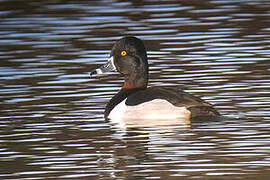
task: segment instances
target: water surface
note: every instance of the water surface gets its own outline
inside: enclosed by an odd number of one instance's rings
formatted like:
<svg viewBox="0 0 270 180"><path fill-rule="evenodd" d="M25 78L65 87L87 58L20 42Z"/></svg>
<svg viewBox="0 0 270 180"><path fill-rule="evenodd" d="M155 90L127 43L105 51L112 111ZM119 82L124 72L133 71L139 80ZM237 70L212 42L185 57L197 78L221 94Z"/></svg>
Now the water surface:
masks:
<svg viewBox="0 0 270 180"><path fill-rule="evenodd" d="M0 99L0 179L157 179L235 179L265 179L269 177L270 153L270 137L269 133L270 119L270 49L270 2L262 0L224 1L220 0L206 1L157 1L153 0L135 1L53 1L39 1L1 0L0 5ZM89 79L89 72L105 62L115 40L127 35L134 35L144 40L148 53L150 68L150 86L179 86L213 104L227 120L208 123L195 123L189 126L162 126L138 128L124 128L103 119L104 106L119 89L123 80L115 73Z"/></svg>

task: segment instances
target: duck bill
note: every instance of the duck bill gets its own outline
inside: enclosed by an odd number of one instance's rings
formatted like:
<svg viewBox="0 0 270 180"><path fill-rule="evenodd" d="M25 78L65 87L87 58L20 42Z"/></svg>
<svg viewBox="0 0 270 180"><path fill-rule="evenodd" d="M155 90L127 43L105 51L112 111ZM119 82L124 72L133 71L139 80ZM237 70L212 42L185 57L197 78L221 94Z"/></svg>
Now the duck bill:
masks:
<svg viewBox="0 0 270 180"><path fill-rule="evenodd" d="M115 68L114 59L112 55L108 60L107 63L91 72L90 75L91 76L97 74L102 74L107 72L116 71L116 66Z"/></svg>

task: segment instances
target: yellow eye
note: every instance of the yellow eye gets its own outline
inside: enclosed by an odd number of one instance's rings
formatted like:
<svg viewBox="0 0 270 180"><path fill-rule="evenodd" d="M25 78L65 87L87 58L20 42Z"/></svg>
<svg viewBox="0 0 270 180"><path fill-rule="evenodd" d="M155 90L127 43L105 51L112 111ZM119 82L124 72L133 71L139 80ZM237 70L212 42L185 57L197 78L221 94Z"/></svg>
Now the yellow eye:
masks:
<svg viewBox="0 0 270 180"><path fill-rule="evenodd" d="M125 50L121 52L121 56L126 56L127 54L127 52Z"/></svg>

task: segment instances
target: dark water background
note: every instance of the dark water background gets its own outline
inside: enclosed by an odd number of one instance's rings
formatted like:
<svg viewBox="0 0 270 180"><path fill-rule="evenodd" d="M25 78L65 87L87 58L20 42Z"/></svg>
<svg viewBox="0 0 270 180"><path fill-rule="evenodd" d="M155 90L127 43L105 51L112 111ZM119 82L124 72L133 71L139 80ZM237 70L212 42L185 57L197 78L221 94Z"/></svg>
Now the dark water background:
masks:
<svg viewBox="0 0 270 180"><path fill-rule="evenodd" d="M270 31L270 1L266 0L163 0L122 1L106 0L93 1L71 0L64 1L56 0L40 1L34 0L0 0L0 162L0 179L23 179L27 180L46 179L156 179L266 179L270 177ZM118 91L122 81L116 73L90 79L87 73L105 62L113 42L126 35L134 35L144 40L148 51L151 75L150 85L162 85L181 86L188 92L193 93L212 103L224 115L233 119L220 122L191 124L191 126L171 126L123 129L103 119L104 107L110 98Z"/></svg>

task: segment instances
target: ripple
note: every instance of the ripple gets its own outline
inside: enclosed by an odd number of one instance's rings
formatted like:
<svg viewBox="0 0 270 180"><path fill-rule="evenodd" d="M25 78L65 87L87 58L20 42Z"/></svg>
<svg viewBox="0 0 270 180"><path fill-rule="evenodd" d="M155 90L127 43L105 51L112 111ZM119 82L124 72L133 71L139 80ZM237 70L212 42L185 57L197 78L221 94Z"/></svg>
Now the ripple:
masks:
<svg viewBox="0 0 270 180"><path fill-rule="evenodd" d="M138 2L90 1L86 3L71 1L64 3L31 2L17 3L2 0L1 12L0 33L1 64L0 71L1 87L0 91L1 109L0 135L1 179L131 179L165 179L169 177L181 178L216 179L238 177L244 179L255 179L259 176L263 179L269 178L269 130L270 88L268 61L270 52L268 47L269 31L267 24L269 18L268 3L259 0L255 1L212 0L206 3L188 1L161 1L153 0ZM126 35L135 35L144 40L148 53L151 74L150 85L163 86L179 86L213 104L226 118L221 122L194 123L189 126L170 126L123 129L103 118L104 108L113 95L118 92L123 80L115 73L89 78L88 71L104 63L108 57L114 41Z"/></svg>

